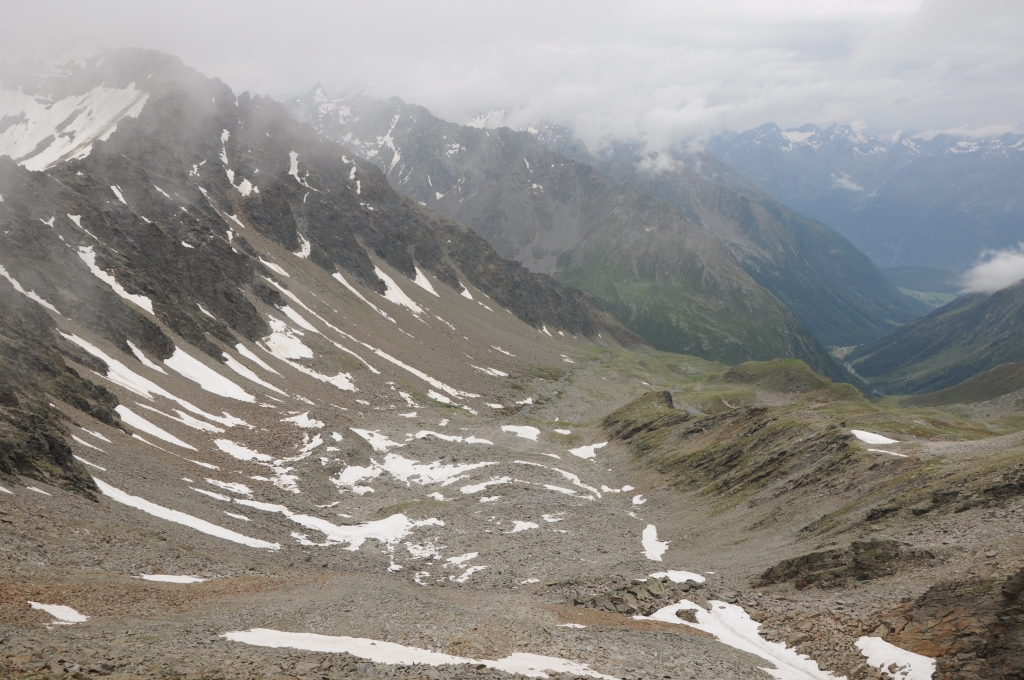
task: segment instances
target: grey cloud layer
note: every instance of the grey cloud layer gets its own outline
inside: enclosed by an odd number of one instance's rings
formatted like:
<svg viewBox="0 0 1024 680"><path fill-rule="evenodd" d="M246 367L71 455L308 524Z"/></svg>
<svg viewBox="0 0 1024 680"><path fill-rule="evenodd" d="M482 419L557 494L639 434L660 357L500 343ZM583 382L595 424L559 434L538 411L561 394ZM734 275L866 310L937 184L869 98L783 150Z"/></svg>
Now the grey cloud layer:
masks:
<svg viewBox="0 0 1024 680"><path fill-rule="evenodd" d="M302 92L319 80L332 93L358 86L380 97L394 95L425 105L444 118L461 121L487 109L506 109L513 127L543 120L571 125L590 143L609 137L642 139L657 147L724 128L745 129L770 120L783 124L855 122L876 130L1014 127L1024 122L1024 48L1016 33L1024 21L1024 3L1014 1L824 0L724 0L720 2L355 2L140 3L117 0L62 4L62 12L45 3L5 2L0 38L8 53L30 52L46 45L94 41L113 47L142 46L168 51L236 88L283 98Z"/></svg>

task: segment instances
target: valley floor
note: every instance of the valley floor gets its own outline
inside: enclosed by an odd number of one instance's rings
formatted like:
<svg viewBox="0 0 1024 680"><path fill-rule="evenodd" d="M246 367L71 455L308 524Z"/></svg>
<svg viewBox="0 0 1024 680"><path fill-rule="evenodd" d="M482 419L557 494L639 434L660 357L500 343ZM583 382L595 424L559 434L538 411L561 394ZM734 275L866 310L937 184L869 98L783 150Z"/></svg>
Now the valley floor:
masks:
<svg viewBox="0 0 1024 680"><path fill-rule="evenodd" d="M757 574L794 551L789 531L765 532L751 522L758 510L723 514L704 496L668 487L662 475L638 466L625 445L608 439L588 416L606 375L618 381L606 394L613 403L653 385L580 351L585 363L554 399L499 417L475 416L449 408L421 407L414 419L368 413L356 421L371 421L378 449L350 477L348 490L330 481L327 455L293 462L299 493L227 480L259 477L259 466L224 453L192 453L197 463L95 422L81 427L76 452L107 485L279 548L270 550L216 537L116 501L109 491L98 502L26 479L3 494L4 570L0 599L5 668L8 677L302 677L507 677L506 670L537 677L547 669L591 677L738 678L766 677L824 678L814 662L761 639L785 642L841 675L883 677L866 667L855 641L872 633L937 581L967 576L998 577L1024 561L1024 507L1019 503L889 526L864 525L854 539L891 538L934 554L933 565L922 571L827 590L783 584L753 587ZM630 587L637 579L672 571L689 591L679 599L712 608L691 625L668 611L637 621L636 599L611 612L579 605L586 596ZM921 465L932 455L970 456L977 447L1019 448L1019 435L956 444L915 444ZM353 428L328 420L309 431L342 434L342 455L354 460L365 443ZM69 606L89 619L68 626L29 602ZM254 408L244 415L257 432L270 431L282 420L274 410ZM152 574L191 575L205 580L195 584L140 579ZM244 440L256 450L269 450L258 434ZM407 520L399 528L378 525L399 514ZM388 642L424 651L373 649ZM807 523L807 516L778 521Z"/></svg>

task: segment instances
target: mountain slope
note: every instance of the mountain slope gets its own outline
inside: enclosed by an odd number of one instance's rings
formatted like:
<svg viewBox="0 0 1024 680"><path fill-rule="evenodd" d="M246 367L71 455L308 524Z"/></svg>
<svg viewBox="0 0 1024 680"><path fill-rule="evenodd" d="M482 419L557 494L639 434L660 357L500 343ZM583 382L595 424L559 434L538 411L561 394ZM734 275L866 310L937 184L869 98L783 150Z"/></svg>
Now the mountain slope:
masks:
<svg viewBox="0 0 1024 680"><path fill-rule="evenodd" d="M888 338L858 348L845 358L873 387L889 394L902 394L931 392L954 386L982 372L1003 364L1024 360L1024 284L1018 284L990 295L976 294L963 296L899 330Z"/></svg>
<svg viewBox="0 0 1024 680"><path fill-rule="evenodd" d="M568 156L593 165L612 178L648 190L672 205L675 209L724 241L741 266L756 282L777 296L824 345L851 346L879 339L930 310L928 306L904 294L888 281L869 259L839 234L783 205L708 153L670 155L660 159L643 157L638 147L618 143L596 158L564 130L548 126L537 133L540 139ZM644 168L645 164L667 162L667 168Z"/></svg>
<svg viewBox="0 0 1024 680"><path fill-rule="evenodd" d="M234 371L240 364L231 352L246 342L279 345L289 359L312 359L312 353L294 342L308 323L297 319L287 271L255 243L265 241L318 269L332 286L364 300L374 296L414 311L417 322L449 324L425 305L413 302L394 279L427 289L434 298L442 288L491 317L506 309L540 332L591 339L598 343L644 344L584 294L502 259L475 233L396 194L373 165L347 159L345 148L324 142L292 120L279 103L232 94L222 83L204 78L172 58L147 52L129 51L106 54L65 77L64 90L94 91L100 81L130 90L145 81L144 106L104 121L107 138L91 138L78 157L54 158L45 172L27 170L37 156L20 162L0 156L0 253L4 362L0 386L5 455L1 470L68 482L77 489L94 489L62 444L60 419L44 406L47 393L109 424L118 425L117 400L64 362L107 372L105 360L54 334L36 302L71 324L71 334L93 333L130 356L199 369L181 353L177 337ZM322 379L349 385L351 359L314 360L307 368ZM367 302L390 325L398 323L385 309ZM497 336L474 355L505 343Z"/></svg>
<svg viewBox="0 0 1024 680"><path fill-rule="evenodd" d="M841 380L844 373L783 305L745 274L722 243L650 193L615 182L585 163L575 162L546 148L526 132L478 129L440 121L423 108L394 99L379 101L356 97L333 100L319 88L288 102L290 112L328 137L349 144L384 171L395 189L461 222L486 238L500 254L516 259L535 271L546 272L593 295L617 318L659 348L735 363L749 358L800 357L820 371Z"/></svg>
<svg viewBox="0 0 1024 680"><path fill-rule="evenodd" d="M133 678L315 678L709 677L732 680L775 675L813 680L874 678L890 658L865 660L856 642L866 634L934 658L945 677L988 678L993 668L1020 675L1022 570L1010 578L1024 553L1016 534L1024 490L1020 437L1003 423L876 404L790 360L727 367L697 358L612 343L612 332L631 337L578 292L499 259L479 237L397 195L373 166L351 161L351 151L303 130L272 100L242 96L160 54L111 51L64 74L84 85L145 83L146 105L84 151L36 171L0 158L0 568L0 677L23 679L47 676ZM522 320L481 289L515 285L507 298L538 317L540 327ZM877 451L856 443L870 429L898 440ZM599 329L591 339L568 331L589 321Z"/></svg>
<svg viewBox="0 0 1024 680"><path fill-rule="evenodd" d="M770 123L742 133L726 133L709 140L708 149L754 181L785 204L836 229L881 266L914 266L961 271L971 266L983 250L1017 246L1024 215L1024 136L1011 134L981 139L942 134L929 139L903 136L885 140L856 132L848 126L833 125L823 130L811 124L785 131Z"/></svg>

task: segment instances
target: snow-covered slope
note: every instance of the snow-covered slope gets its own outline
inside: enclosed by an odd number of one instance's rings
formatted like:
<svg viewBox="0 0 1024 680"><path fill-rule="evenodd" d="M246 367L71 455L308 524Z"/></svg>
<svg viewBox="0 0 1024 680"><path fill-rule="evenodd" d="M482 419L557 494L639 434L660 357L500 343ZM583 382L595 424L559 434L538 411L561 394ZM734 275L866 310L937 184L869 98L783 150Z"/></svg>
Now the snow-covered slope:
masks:
<svg viewBox="0 0 1024 680"><path fill-rule="evenodd" d="M105 141L116 128L119 120L126 116L137 118L148 98L148 93L135 89L134 82L126 88L111 88L100 85L81 95L70 96L54 101L43 100L31 94L14 90L0 90L0 113L2 117L0 137L0 154L11 157L30 170L44 170L63 160L87 157L95 140Z"/></svg>

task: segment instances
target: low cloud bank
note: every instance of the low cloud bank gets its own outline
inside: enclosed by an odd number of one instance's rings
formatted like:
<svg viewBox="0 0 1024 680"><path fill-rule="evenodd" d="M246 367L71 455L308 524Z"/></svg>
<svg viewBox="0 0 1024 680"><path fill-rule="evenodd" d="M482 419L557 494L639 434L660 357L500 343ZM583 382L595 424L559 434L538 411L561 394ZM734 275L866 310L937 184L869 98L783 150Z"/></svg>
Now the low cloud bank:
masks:
<svg viewBox="0 0 1024 680"><path fill-rule="evenodd" d="M965 292L993 293L1008 287L1024 279L1024 243L1020 243L1016 249L1012 248L999 251L987 251L983 253L980 261L963 275L962 282Z"/></svg>

